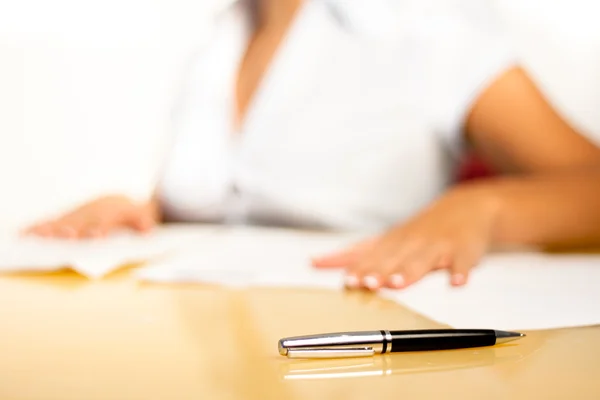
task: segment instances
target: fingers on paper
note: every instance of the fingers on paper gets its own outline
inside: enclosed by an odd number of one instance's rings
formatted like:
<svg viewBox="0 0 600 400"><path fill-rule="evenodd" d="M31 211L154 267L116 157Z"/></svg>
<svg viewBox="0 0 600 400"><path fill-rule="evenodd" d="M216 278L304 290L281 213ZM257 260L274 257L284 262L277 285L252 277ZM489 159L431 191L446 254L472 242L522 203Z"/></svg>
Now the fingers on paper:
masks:
<svg viewBox="0 0 600 400"><path fill-rule="evenodd" d="M328 268L344 268L356 263L376 244L376 239L364 241L344 250L315 258L312 261L313 266L317 268L327 269Z"/></svg>
<svg viewBox="0 0 600 400"><path fill-rule="evenodd" d="M124 221L124 225L133 230L144 233L152 230L156 225L157 221L153 216L151 211L146 207L140 207L130 211L125 217Z"/></svg>
<svg viewBox="0 0 600 400"><path fill-rule="evenodd" d="M463 286L467 283L469 276L470 271L476 266L478 259L476 256L471 253L466 252L460 256L456 257L456 258L450 267L450 282L452 286Z"/></svg>
<svg viewBox="0 0 600 400"><path fill-rule="evenodd" d="M346 286L351 289L359 289L378 290L383 288L404 289L418 282L429 273L436 270L444 269L450 272L452 286L461 286L467 283L469 272L478 262L477 252L466 249L459 251L454 246L443 242L429 243L425 241L404 241L400 244L396 241L391 240L381 242L371 250L363 253L359 259L348 266L345 281Z"/></svg>
<svg viewBox="0 0 600 400"><path fill-rule="evenodd" d="M147 232L154 228L156 222L147 208L133 208L116 212L113 210L96 210L92 213L86 212L76 212L70 215L51 221L36 225L26 231L27 234L50 238L73 239L102 238L119 229L126 228L141 232Z"/></svg>
<svg viewBox="0 0 600 400"><path fill-rule="evenodd" d="M390 242L382 243L366 255L360 262L348 268L346 284L349 288L365 288L371 290L377 290L383 288L403 289L421 280L429 272L437 268L442 257L440 249L417 242L407 242L401 245Z"/></svg>

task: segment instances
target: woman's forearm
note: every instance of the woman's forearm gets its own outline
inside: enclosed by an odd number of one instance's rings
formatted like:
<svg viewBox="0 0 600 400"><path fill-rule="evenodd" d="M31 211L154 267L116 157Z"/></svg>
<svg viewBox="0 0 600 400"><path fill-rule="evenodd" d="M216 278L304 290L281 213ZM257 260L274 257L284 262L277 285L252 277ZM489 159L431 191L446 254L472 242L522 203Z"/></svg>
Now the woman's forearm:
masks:
<svg viewBox="0 0 600 400"><path fill-rule="evenodd" d="M600 171L577 174L573 173L554 176L536 176L509 178L501 178L496 180L484 181L463 187L467 190L473 190L478 196L491 204L496 216L495 228L493 234L493 240L496 245L582 246L600 245Z"/></svg>

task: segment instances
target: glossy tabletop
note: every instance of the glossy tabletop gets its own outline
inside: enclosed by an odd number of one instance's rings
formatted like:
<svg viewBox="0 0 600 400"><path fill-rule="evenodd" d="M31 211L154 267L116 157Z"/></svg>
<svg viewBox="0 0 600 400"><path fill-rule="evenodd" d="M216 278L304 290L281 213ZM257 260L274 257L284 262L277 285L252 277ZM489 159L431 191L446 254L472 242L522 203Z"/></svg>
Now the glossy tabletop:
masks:
<svg viewBox="0 0 600 400"><path fill-rule="evenodd" d="M398 305L365 293L271 289L227 290L211 287L137 284L125 269L101 281L90 281L73 273L63 272L49 275L21 274L0 277L0 400L36 399L84 400L175 399L393 399L432 398L457 399L600 399L600 327L528 333L527 338L516 343L490 348L424 353L410 353L349 360L288 360L277 353L277 342L280 337L345 330L410 329L443 327Z"/></svg>

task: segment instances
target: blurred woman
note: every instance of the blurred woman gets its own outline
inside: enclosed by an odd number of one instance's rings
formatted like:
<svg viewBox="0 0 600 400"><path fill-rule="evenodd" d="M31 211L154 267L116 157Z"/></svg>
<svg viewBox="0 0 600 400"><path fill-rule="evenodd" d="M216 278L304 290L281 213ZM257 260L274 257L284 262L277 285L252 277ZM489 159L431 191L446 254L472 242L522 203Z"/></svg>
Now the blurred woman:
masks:
<svg viewBox="0 0 600 400"><path fill-rule="evenodd" d="M32 227L31 232L44 236L75 237L101 236L124 227L145 231L159 222L161 213L174 220L220 223L255 223L369 232L374 238L345 251L313 260L316 267L346 267L348 287L405 288L433 269L448 269L454 286L466 283L469 271L493 245L600 243L600 149L560 119L518 63L492 15L481 0L231 0L215 18L214 36L193 61L175 116L175 137L155 199L140 205L118 195L99 199L57 219ZM457 164L466 149L473 149L504 176L453 186Z"/></svg>

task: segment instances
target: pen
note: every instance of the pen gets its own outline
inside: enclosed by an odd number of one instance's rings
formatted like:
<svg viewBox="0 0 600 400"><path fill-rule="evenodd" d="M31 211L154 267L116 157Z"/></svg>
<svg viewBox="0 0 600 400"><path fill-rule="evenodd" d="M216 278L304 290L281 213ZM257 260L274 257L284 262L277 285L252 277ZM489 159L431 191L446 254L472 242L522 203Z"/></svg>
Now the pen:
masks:
<svg viewBox="0 0 600 400"><path fill-rule="evenodd" d="M378 331L348 332L332 333L292 337L281 339L278 346L280 354L289 358L332 358L365 357L388 353L458 349L491 346L505 343L519 339L526 336L522 333L483 329L439 329L437 330Z"/></svg>

